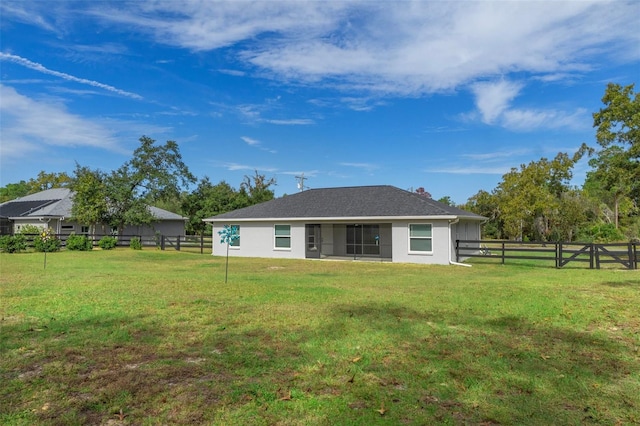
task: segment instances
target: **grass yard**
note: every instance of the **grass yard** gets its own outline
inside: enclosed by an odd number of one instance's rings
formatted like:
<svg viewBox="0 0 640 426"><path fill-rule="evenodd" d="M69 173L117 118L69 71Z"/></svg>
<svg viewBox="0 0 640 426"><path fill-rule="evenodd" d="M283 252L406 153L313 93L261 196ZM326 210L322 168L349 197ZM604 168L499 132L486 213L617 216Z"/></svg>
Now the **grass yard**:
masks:
<svg viewBox="0 0 640 426"><path fill-rule="evenodd" d="M281 425L512 424L525 425L640 424L640 271L598 270L522 265L477 264L473 268L357 262L305 261L230 258L228 283L224 284L225 258L169 251L119 249L111 251L49 253L43 270L43 253L0 254L0 425L145 425L168 424Z"/></svg>

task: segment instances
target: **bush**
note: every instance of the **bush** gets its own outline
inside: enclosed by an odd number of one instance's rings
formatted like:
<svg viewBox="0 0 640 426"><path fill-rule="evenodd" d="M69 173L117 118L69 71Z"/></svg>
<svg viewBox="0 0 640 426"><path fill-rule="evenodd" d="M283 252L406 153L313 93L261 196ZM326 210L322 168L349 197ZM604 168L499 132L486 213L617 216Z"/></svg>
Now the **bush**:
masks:
<svg viewBox="0 0 640 426"><path fill-rule="evenodd" d="M50 228L45 228L39 232L33 241L35 251L40 252L54 252L60 250L61 242L55 234L53 234Z"/></svg>
<svg viewBox="0 0 640 426"><path fill-rule="evenodd" d="M137 237L133 237L130 242L130 248L136 250L141 250L142 248L142 246L141 239Z"/></svg>
<svg viewBox="0 0 640 426"><path fill-rule="evenodd" d="M598 243L607 243L624 241L625 237L620 230L616 228L614 224L606 223L600 223L587 227L586 229L582 229L580 233L579 239L583 241Z"/></svg>
<svg viewBox="0 0 640 426"><path fill-rule="evenodd" d="M91 240L88 236L82 235L77 235L74 233L67 238L66 243L66 247L68 250L79 251L89 251L93 249L93 245Z"/></svg>
<svg viewBox="0 0 640 426"><path fill-rule="evenodd" d="M14 235L7 235L0 237L0 249L8 253L18 253L21 251L25 251L27 247L26 243L26 239L24 235L20 234Z"/></svg>
<svg viewBox="0 0 640 426"><path fill-rule="evenodd" d="M98 245L98 246L104 250L110 250L116 247L117 243L117 239L115 237L109 236L104 236L99 240Z"/></svg>

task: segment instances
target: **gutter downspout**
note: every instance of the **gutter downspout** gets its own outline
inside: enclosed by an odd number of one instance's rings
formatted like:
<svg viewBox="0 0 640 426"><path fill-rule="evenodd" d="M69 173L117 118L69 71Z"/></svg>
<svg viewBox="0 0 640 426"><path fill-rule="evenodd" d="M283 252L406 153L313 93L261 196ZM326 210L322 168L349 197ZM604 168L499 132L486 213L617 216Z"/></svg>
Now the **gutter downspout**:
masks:
<svg viewBox="0 0 640 426"><path fill-rule="evenodd" d="M457 219L449 220L448 223L448 233L449 245L448 243L449 249L448 251L449 255L449 264L458 266L471 267L472 267L472 265L455 262L452 259L452 244L451 225L457 224L458 223L460 219L456 218Z"/></svg>

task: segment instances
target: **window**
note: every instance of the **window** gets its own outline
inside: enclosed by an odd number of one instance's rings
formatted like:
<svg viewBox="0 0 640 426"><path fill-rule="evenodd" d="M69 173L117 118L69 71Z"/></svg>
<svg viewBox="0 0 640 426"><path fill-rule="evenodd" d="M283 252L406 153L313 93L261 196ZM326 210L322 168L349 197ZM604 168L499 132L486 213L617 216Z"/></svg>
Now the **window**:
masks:
<svg viewBox="0 0 640 426"><path fill-rule="evenodd" d="M427 253L432 252L432 224L409 224L409 252L420 253Z"/></svg>
<svg viewBox="0 0 640 426"><path fill-rule="evenodd" d="M275 249L286 249L291 248L291 234L290 225L275 225L274 229L275 237Z"/></svg>
<svg viewBox="0 0 640 426"><path fill-rule="evenodd" d="M89 232L89 226L81 226L81 234L88 234Z"/></svg>
<svg viewBox="0 0 640 426"><path fill-rule="evenodd" d="M233 225L230 227L235 228L237 237L230 242L229 246L232 247L240 247L240 226L238 225Z"/></svg>

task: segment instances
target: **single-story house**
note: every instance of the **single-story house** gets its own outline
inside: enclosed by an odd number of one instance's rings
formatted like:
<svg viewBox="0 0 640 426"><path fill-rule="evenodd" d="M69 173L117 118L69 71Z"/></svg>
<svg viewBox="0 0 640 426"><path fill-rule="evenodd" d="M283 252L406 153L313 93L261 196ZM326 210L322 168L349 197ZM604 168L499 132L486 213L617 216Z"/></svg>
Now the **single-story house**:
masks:
<svg viewBox="0 0 640 426"><path fill-rule="evenodd" d="M226 226L236 226L240 237L229 245L228 256L280 258L339 258L350 259L371 258L389 261L428 264L450 264L455 257L455 239L470 240L480 240L481 223L487 218L436 201L427 197L391 186L364 186L354 187L311 189L205 219L213 225L213 255L227 255L227 244L221 241L219 233Z"/></svg>
<svg viewBox="0 0 640 426"><path fill-rule="evenodd" d="M32 225L42 228L50 228L57 235L82 234L87 234L91 231L89 225L75 222L72 218L73 192L66 188L54 188L19 198L0 204L0 215L5 223L2 233L18 233L24 225ZM187 218L159 208L150 206L150 211L157 220L148 225L136 226L126 226L122 235L153 236L157 233L170 236L180 236L185 235L185 225ZM108 229L97 231L101 234L110 234L115 230Z"/></svg>

